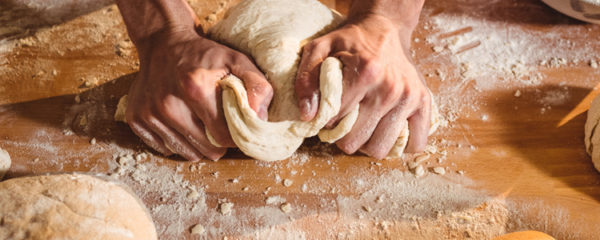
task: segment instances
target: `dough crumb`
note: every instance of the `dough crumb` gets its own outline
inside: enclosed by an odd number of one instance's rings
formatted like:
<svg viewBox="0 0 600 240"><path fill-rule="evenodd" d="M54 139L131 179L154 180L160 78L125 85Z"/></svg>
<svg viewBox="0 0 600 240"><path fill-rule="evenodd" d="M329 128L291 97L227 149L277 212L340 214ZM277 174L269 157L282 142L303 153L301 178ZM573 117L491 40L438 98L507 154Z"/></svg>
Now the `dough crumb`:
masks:
<svg viewBox="0 0 600 240"><path fill-rule="evenodd" d="M272 205L281 204L286 202L286 199L280 196L269 196L265 201L266 204L268 205Z"/></svg>
<svg viewBox="0 0 600 240"><path fill-rule="evenodd" d="M96 77L92 77L90 78L85 78L81 79L84 81L84 86L87 88L89 88L97 85L98 83L98 79Z"/></svg>
<svg viewBox="0 0 600 240"><path fill-rule="evenodd" d="M98 141L94 138L93 137L90 141L91 146L92 145L95 145L97 142Z"/></svg>
<svg viewBox="0 0 600 240"><path fill-rule="evenodd" d="M435 46L432 48L434 52L438 53L443 51L444 49L444 47L439 46Z"/></svg>
<svg viewBox="0 0 600 240"><path fill-rule="evenodd" d="M284 179L283 184L285 187L290 187L293 183L293 181L289 179Z"/></svg>
<svg viewBox="0 0 600 240"><path fill-rule="evenodd" d="M11 163L11 159L7 151L4 150L0 148L0 181L8 171L10 169Z"/></svg>
<svg viewBox="0 0 600 240"><path fill-rule="evenodd" d="M224 202L219 205L219 210L221 214L226 215L230 215L232 211L234 204L229 202Z"/></svg>
<svg viewBox="0 0 600 240"><path fill-rule="evenodd" d="M419 163L419 164L429 159L430 157L430 155L428 154L422 154L424 155L417 156L414 160L414 162Z"/></svg>
<svg viewBox="0 0 600 240"><path fill-rule="evenodd" d="M514 94L514 97L520 97L522 94L520 90L516 90Z"/></svg>
<svg viewBox="0 0 600 240"><path fill-rule="evenodd" d="M125 114L127 108L128 102L128 97L129 96L125 95L124 96L120 98L118 103L117 106L117 110L115 111L114 118L115 121L127 123L126 119Z"/></svg>
<svg viewBox="0 0 600 240"><path fill-rule="evenodd" d="M287 213L291 212L292 211L292 207L291 204L287 203L283 203L280 208L282 212Z"/></svg>
<svg viewBox="0 0 600 240"><path fill-rule="evenodd" d="M215 22L217 19L217 15L213 13L211 14L209 14L206 18L207 21L210 22Z"/></svg>
<svg viewBox="0 0 600 240"><path fill-rule="evenodd" d="M433 172L439 175L444 175L446 172L444 168L442 167L434 167L433 170Z"/></svg>
<svg viewBox="0 0 600 240"><path fill-rule="evenodd" d="M190 231L191 235L200 235L205 233L205 229L202 224L197 224L193 226Z"/></svg>
<svg viewBox="0 0 600 240"><path fill-rule="evenodd" d="M197 200L200 196L200 195L197 190L194 190L196 189L190 187L189 190L190 190L186 197L188 198L186 199L193 200Z"/></svg>
<svg viewBox="0 0 600 240"><path fill-rule="evenodd" d="M590 60L590 64L589 62L590 67L595 68L593 69L597 69L599 66L599 65L598 61L594 60Z"/></svg>
<svg viewBox="0 0 600 240"><path fill-rule="evenodd" d="M425 173L425 171L422 165L419 165L415 168L414 173L416 177L420 177L424 175Z"/></svg>

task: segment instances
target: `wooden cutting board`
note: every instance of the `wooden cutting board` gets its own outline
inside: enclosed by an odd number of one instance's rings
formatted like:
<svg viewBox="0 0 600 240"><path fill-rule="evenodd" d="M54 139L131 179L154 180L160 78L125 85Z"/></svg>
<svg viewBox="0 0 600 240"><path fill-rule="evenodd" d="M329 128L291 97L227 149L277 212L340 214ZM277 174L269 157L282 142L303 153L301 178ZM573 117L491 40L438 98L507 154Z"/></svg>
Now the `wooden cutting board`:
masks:
<svg viewBox="0 0 600 240"><path fill-rule="evenodd" d="M414 59L436 96L443 115L450 121L430 139L435 151L425 163L426 168L444 167L447 174L440 176L428 171L426 178L409 181L429 191L436 186L431 179L439 179L490 198L473 206L465 206L458 212L467 210L486 211L488 202L501 203L505 211L489 212L490 216L503 215L506 231L530 229L546 232L560 239L597 239L600 234L600 177L585 152L583 140L584 110L591 99L588 95L600 79L600 70L590 67L589 59L600 60L600 27L568 19L537 1L516 1L453 0L449 1L427 1L419 26L414 35ZM3 15L0 39L16 41L16 45L0 52L0 146L11 154L13 165L7 177L70 171L113 173L120 154L149 151L124 124L113 122L112 117L118 98L126 93L138 70L135 48L129 42L117 8L106 3L98 3L86 11L61 17L60 21L49 27L32 25L21 19L39 14L32 9L9 5L0 8ZM333 146L323 146L310 139L292 159L271 164L256 162L233 150L219 162L188 163L177 157L165 158L154 154L147 162L170 169L193 186L202 186L206 199L206 208L215 211L223 200L236 204L227 226L222 218L179 218L185 236L189 237L188 229L198 222L204 225L210 238L222 237L239 238L292 236L283 233L297 233L308 238L428 238L445 231L448 235L440 238L465 238L498 235L471 225L453 228L440 221L441 230L434 228L436 217L424 216L414 219L394 218L382 219L377 211L385 211L387 205L367 206L359 202L357 211L345 209L348 198L361 199L366 192L354 186L363 179L374 187L378 184L395 189L387 177L400 175L393 170L408 171L406 164L419 155L407 155L403 159L379 161L363 156L344 156ZM285 218L263 217L285 222L265 223L259 215L268 211L248 213L264 205L267 196L284 196L296 209ZM206 27L214 23L211 13L220 18L235 1L221 3L212 0L191 2ZM152 208L179 198L142 194L145 203ZM348 1L322 1L343 13L347 11ZM540 58L541 62L533 64L516 61L521 56ZM439 199L457 197L440 188ZM152 186L138 185L133 187L139 195ZM523 52L513 51L529 43L541 53L523 47ZM486 68L478 67L490 63L486 53L498 62ZM162 227L161 238L175 237ZM483 54L481 60L471 57L474 52ZM159 225L166 226L165 219L156 219ZM502 69L512 59L515 64ZM283 186L286 178L291 186Z"/></svg>

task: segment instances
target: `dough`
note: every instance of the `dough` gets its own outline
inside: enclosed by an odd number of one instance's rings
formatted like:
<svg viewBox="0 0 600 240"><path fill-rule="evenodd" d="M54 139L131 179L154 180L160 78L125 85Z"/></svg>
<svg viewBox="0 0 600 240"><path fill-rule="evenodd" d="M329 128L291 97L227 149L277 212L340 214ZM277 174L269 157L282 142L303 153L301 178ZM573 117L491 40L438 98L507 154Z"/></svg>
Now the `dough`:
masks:
<svg viewBox="0 0 600 240"><path fill-rule="evenodd" d="M0 148L0 180L2 180L2 179L6 173L10 168L11 164L11 160L9 154L4 150Z"/></svg>
<svg viewBox="0 0 600 240"><path fill-rule="evenodd" d="M299 111L294 89L296 72L303 44L337 27L344 20L340 15L315 0L246 0L231 9L223 20L209 30L210 36L214 39L227 44L253 57L257 64L266 75L274 90L274 95L269 112L269 122L261 120L249 106L243 83L239 78L229 75L222 80L224 113L234 142L244 153L259 160L272 161L285 159L292 155L305 138L318 134L322 141L334 142L344 136L351 130L358 115L358 108L344 118L338 126L331 130L321 130L327 122L339 112L342 92L342 63L333 57L326 58L321 67L320 84L321 96L319 110L315 119L309 122L299 121ZM401 156L409 136L408 128L405 128L388 158ZM435 131L440 121L435 107L432 116L431 132Z"/></svg>
<svg viewBox="0 0 600 240"><path fill-rule="evenodd" d="M597 97L592 103L588 113L584 131L585 131L584 141L585 143L587 153L591 156L593 164L598 171L600 171L600 149L598 149L600 146L600 128L597 127L600 121L600 97Z"/></svg>
<svg viewBox="0 0 600 240"><path fill-rule="evenodd" d="M156 230L149 214L141 202L128 191L116 183L103 180L93 176L78 174L59 174L61 175L38 176L18 178L7 180L0 183L0 239L103 239L135 239L146 240L157 239Z"/></svg>

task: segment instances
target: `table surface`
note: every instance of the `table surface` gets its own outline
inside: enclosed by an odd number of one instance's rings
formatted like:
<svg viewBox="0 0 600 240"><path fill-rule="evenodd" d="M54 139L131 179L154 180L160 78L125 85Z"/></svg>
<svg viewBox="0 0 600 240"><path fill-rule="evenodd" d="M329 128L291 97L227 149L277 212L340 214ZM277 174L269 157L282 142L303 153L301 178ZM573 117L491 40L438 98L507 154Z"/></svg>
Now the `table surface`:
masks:
<svg viewBox="0 0 600 240"><path fill-rule="evenodd" d="M41 16L49 25L28 19L40 13L34 6L7 5L1 8L0 41L0 127L0 147L10 152L13 162L7 178L54 172L90 172L111 174L130 184L150 209L162 238L184 235L189 238L189 228L201 223L207 231L202 237L257 238L398 238L488 238L510 231L529 229L544 231L560 239L595 239L600 233L600 179L584 149L583 128L592 91L600 76L600 69L590 67L590 60L600 61L600 27L570 19L535 0L517 1L452 0L448 1L427 1L413 43L414 59L435 95L446 124L430 138L429 158L423 164L428 171L425 177L415 178L406 165L421 155L407 155L400 159L379 161L360 155L346 156L334 147L309 139L291 159L273 163L257 162L232 149L221 161L186 162L177 157L162 157L146 148L125 124L114 122L112 118L119 97L126 93L138 70L137 58L116 7L101 0L76 13L54 12ZM211 13L220 18L235 1L212 1L191 1L206 28L214 23ZM223 202L235 203L231 215L220 214L218 206ZM348 7L347 1L322 1L344 13ZM446 175L437 175L429 170L437 166L446 168ZM285 201L294 209L286 214L279 209ZM190 192L199 192L190 198Z"/></svg>

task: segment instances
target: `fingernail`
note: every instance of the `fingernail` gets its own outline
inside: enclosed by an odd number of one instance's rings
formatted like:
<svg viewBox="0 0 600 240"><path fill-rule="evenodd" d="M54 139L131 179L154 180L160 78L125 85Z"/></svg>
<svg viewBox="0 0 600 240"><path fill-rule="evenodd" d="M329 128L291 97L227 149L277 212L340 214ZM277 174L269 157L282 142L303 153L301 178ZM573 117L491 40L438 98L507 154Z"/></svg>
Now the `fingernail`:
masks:
<svg viewBox="0 0 600 240"><path fill-rule="evenodd" d="M260 107L258 114L259 118L266 121L268 118L268 111L267 107L263 105L263 106Z"/></svg>
<svg viewBox="0 0 600 240"><path fill-rule="evenodd" d="M313 92L309 98L306 98L301 100L299 105L301 114L301 120L304 121L308 121L312 119L316 113L314 113L318 110L314 109L318 106L318 92Z"/></svg>
<svg viewBox="0 0 600 240"><path fill-rule="evenodd" d="M301 120L306 121L310 120L309 115L311 111L311 100L308 98L307 98L300 100L299 107L300 107L301 119Z"/></svg>

